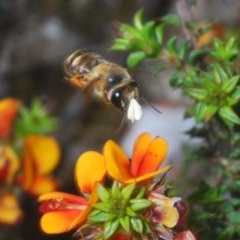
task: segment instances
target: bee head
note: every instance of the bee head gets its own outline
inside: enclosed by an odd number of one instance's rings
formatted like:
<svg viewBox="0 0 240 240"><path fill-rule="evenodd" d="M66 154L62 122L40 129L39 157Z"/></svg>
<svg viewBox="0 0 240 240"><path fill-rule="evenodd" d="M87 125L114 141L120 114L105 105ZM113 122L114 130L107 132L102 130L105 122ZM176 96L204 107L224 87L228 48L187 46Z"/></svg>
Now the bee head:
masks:
<svg viewBox="0 0 240 240"><path fill-rule="evenodd" d="M137 100L138 100L139 96L139 90L138 86L136 82L132 81L127 85L122 86L116 89L115 90L112 94L111 99L112 104L119 109L125 114L127 114L127 118L131 120L132 122L141 118L142 112L141 107Z"/></svg>

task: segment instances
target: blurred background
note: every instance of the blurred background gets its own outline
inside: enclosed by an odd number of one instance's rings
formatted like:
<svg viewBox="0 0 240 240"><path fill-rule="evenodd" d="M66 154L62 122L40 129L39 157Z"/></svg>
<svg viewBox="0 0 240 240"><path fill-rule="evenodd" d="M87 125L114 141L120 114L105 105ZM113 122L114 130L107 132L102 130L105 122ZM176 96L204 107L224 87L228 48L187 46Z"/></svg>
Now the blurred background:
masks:
<svg viewBox="0 0 240 240"><path fill-rule="evenodd" d="M85 48L93 50L99 53L109 60L125 66L125 53L109 51L114 39L118 36L117 27L120 22L132 22L133 15L140 8L144 9L144 20L157 19L166 14L175 12L175 0L114 0L40 0L0 0L0 99L9 96L19 98L25 105L29 105L33 99L40 99L48 111L59 119L59 130L54 134L62 147L62 160L56 174L62 183L61 191L76 192L72 171L76 160L80 154L87 150L100 150L107 139L115 139L130 156L134 139L142 132L149 131L155 136L159 135L164 137L170 142L170 150L167 161L176 163L171 176L176 179L181 173L181 144L189 139L183 133L194 124L193 120L184 120L184 107L187 100L182 97L181 93L170 88L168 82L168 71L155 76L146 65L131 72L140 86L141 96L160 110L162 114L157 113L154 109L147 105L143 105L143 118L138 122L132 124L125 122L123 127L118 131L122 118L122 114L115 109L94 101L86 102L80 91L65 83L63 77L62 62L69 53L79 48ZM191 10L194 19L207 19L222 22L230 26L237 26L240 22L240 2L236 0L219 0L211 1L199 0ZM39 217L36 202L25 198L22 204L23 208L27 213L26 218L21 225L13 228L0 227L0 231L8 232L0 240L65 239L70 238L70 234L58 236L47 236L40 232L38 225Z"/></svg>

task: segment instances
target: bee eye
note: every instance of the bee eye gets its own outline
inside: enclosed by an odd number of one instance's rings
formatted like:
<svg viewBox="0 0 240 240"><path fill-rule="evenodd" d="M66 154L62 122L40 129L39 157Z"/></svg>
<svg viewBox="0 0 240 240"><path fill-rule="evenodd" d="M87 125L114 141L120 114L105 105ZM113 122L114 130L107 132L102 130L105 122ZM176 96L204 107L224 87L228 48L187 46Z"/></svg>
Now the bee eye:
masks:
<svg viewBox="0 0 240 240"><path fill-rule="evenodd" d="M121 75L111 75L108 79L109 83L116 84L122 81L124 77Z"/></svg>
<svg viewBox="0 0 240 240"><path fill-rule="evenodd" d="M119 91L115 91L117 92L114 92L111 98L111 100L112 104L116 106L117 108L122 109L123 109L124 105L123 107L123 103L121 97L121 93Z"/></svg>

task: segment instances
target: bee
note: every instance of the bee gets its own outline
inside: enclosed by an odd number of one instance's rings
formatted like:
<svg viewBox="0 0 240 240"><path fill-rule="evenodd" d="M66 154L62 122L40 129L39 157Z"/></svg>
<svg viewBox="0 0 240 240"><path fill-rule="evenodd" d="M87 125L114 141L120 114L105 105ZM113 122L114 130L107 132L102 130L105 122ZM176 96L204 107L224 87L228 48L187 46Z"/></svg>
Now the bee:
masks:
<svg viewBox="0 0 240 240"><path fill-rule="evenodd" d="M84 49L79 49L70 54L63 62L63 66L65 74L65 80L72 85L82 90L87 98L95 98L103 102L108 105L112 105L124 113L127 118L133 122L140 119L142 115L142 109L139 103L139 88L135 80L133 80L128 71L120 65L107 61L100 55L90 50Z"/></svg>

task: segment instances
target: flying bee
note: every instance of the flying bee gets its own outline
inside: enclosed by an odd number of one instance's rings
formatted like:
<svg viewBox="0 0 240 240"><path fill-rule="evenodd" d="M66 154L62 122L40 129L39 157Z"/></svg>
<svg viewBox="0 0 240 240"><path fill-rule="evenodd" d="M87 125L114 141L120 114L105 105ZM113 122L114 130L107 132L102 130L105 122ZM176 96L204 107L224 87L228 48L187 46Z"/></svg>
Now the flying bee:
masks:
<svg viewBox="0 0 240 240"><path fill-rule="evenodd" d="M102 101L106 104L112 105L123 112L123 113L129 120L133 121L141 119L142 111L139 101L139 88L136 82L130 75L126 69L119 65L106 60L100 55L92 51L84 49L79 49L68 56L63 63L66 81L72 85L83 90L85 96L89 98L93 97Z"/></svg>

